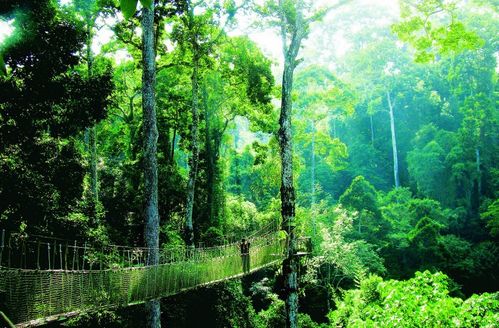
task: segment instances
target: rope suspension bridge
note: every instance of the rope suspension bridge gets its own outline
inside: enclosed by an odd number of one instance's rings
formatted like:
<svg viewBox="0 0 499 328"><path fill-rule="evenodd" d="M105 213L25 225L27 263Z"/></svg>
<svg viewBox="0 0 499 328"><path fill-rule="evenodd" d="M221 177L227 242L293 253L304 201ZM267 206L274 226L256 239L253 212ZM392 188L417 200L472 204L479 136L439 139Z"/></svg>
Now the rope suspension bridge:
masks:
<svg viewBox="0 0 499 328"><path fill-rule="evenodd" d="M183 291L243 276L249 272L244 272L238 242L214 247L192 248L179 247L160 250L160 263L156 265L148 265L149 249L137 247L111 246L96 248L60 240L53 240L39 236L30 238L20 235L11 234L7 238L2 230L0 249L0 315L2 310L19 327L32 327L76 316L82 313L107 308L122 307L143 303L147 301L176 294ZM248 238L251 243L249 258L251 272L279 263L284 257L286 241L279 237L279 229L277 224L271 224ZM302 250L308 249L308 244L302 243Z"/></svg>

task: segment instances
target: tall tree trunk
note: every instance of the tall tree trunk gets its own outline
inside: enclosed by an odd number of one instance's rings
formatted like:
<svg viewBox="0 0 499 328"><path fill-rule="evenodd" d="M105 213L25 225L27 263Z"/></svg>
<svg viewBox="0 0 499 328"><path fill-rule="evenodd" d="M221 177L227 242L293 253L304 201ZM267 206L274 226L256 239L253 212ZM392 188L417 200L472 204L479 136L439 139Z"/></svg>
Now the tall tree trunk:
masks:
<svg viewBox="0 0 499 328"><path fill-rule="evenodd" d="M145 204L145 239L146 245L149 250L148 265L155 265L159 263L159 224L158 199L157 145L158 136L155 101L155 83L156 77L154 37L154 3L149 7L144 7L142 13L142 43L143 47L142 52L143 60L142 93L143 119L144 141L143 147L144 155L144 182ZM161 327L160 314L160 300L153 300L146 303L147 319L147 326L151 328L156 328Z"/></svg>
<svg viewBox="0 0 499 328"><path fill-rule="evenodd" d="M90 192L93 206L95 211L98 201L98 177L97 166L96 131L96 127L95 125L87 129L88 139L88 147L90 155L89 167L90 181ZM91 78L93 74L93 55L91 47L92 46L93 32L92 30L95 23L94 17L91 13L87 13L85 18L86 20L87 37L86 44L87 70L88 78Z"/></svg>
<svg viewBox="0 0 499 328"><path fill-rule="evenodd" d="M94 206L96 206L99 200L98 193L98 182L97 159L97 143L96 126L92 126L94 127L89 128L89 140L90 162L90 178L91 176L90 185L91 193L93 201Z"/></svg>
<svg viewBox="0 0 499 328"><path fill-rule="evenodd" d="M211 201L212 201L211 210L212 220L212 224L218 227L222 227L224 223L220 220L223 218L223 208L225 203L225 199L223 189L222 179L221 175L222 175L221 169L219 163L222 144L223 137L231 120L226 119L224 125L221 129L215 131L214 130L212 152L213 150L212 163L213 180L211 189L209 190L213 195Z"/></svg>
<svg viewBox="0 0 499 328"><path fill-rule="evenodd" d="M393 165L394 177L395 187L397 188L400 186L399 177L398 152L397 149L396 139L395 124L394 118L393 105L391 99L390 93L391 92L387 91L387 97L389 108L390 123L391 129L392 148L393 156Z"/></svg>
<svg viewBox="0 0 499 328"><path fill-rule="evenodd" d="M135 111L134 100L136 96L137 95L133 95L128 97L128 108L129 112L126 116L126 121L125 121L128 125L129 129L128 148L128 155L133 162L136 158L136 154L134 148L134 146L136 142L136 127L134 123L135 115Z"/></svg>
<svg viewBox="0 0 499 328"><path fill-rule="evenodd" d="M236 192L237 196L242 194L242 185L240 167L240 156L238 152L238 147L240 138L239 131L238 127L236 126L234 134L234 149L235 155L234 153L235 158L234 165L235 166L234 170L235 180L234 182L236 187L237 187Z"/></svg>
<svg viewBox="0 0 499 328"><path fill-rule="evenodd" d="M282 167L281 178L281 209L283 229L287 231L288 235L288 243L286 251L286 257L283 263L283 269L286 298L286 326L292 328L297 327L298 302L298 281L297 277L298 261L296 254L295 219L295 191L293 183L293 161L291 123L292 103L291 94L293 82L294 64L294 60L286 58L283 76L282 91L282 98L280 118L280 128L278 134Z"/></svg>
<svg viewBox="0 0 499 328"><path fill-rule="evenodd" d="M191 78L192 88L192 96L191 111L192 115L191 138L191 149L192 153L189 162L189 176L187 188L186 217L185 222L186 244L192 248L194 245L193 212L194 199L195 193L195 186L197 175L199 156L199 143L198 138L199 131L198 127L199 123L198 100L198 80L199 60L195 53L193 61L193 70Z"/></svg>
<svg viewBox="0 0 499 328"><path fill-rule="evenodd" d="M203 105L205 120L205 143L207 163L207 205L208 221L212 226L213 222L213 205L215 186L215 177L214 156L212 144L211 125L211 119L209 111L208 104L206 85L203 85L202 91Z"/></svg>
<svg viewBox="0 0 499 328"><path fill-rule="evenodd" d="M170 147L171 147L170 138L170 133L171 129L169 125L166 125L163 129L160 124L158 128L159 130L164 129L165 131L164 138L165 138L162 142L161 152L163 152L163 156L165 157L165 161L167 166L171 165L172 163L170 160L170 155L172 151ZM158 138L160 137L159 135Z"/></svg>
<svg viewBox="0 0 499 328"><path fill-rule="evenodd" d="M314 236L316 236L316 230L315 209L315 204L316 200L315 193L315 171L316 167L315 148L315 121L311 119L312 129L311 154L311 204L312 226L312 231Z"/></svg>
<svg viewBox="0 0 499 328"><path fill-rule="evenodd" d="M478 147L475 150L476 162L477 180L477 186L478 198L482 197L481 196L481 172L480 167L481 163L480 156L480 151Z"/></svg>
<svg viewBox="0 0 499 328"><path fill-rule="evenodd" d="M288 240L286 252L286 257L283 262L283 267L284 283L286 298L286 326L290 328L297 328L298 306L298 270L299 260L296 254L295 217L295 191L293 181L293 157L292 134L292 94L294 70L299 63L296 59L298 54L301 42L305 34L303 23L303 18L300 10L297 10L296 24L297 30L293 35L289 45L287 45L286 30L286 26L281 24L281 33L283 40L284 66L282 84L281 107L278 136L282 168L281 169L281 189L280 187L281 201L282 229L287 231L288 236ZM284 5L280 0L280 7Z"/></svg>

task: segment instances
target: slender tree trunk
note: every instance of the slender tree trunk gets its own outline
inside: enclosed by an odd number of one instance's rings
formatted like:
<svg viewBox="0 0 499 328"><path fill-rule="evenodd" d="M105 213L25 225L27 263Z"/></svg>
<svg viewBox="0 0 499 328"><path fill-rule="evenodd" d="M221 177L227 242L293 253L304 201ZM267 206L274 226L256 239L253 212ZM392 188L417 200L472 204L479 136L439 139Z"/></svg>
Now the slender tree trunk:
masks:
<svg viewBox="0 0 499 328"><path fill-rule="evenodd" d="M97 159L97 149L96 142L97 144L96 126L92 126L94 127L89 128L89 139L90 161L90 174L91 178L90 183L91 192L94 206L98 203L99 199L98 194L98 182Z"/></svg>
<svg viewBox="0 0 499 328"><path fill-rule="evenodd" d="M207 99L207 94L206 85L203 85L202 91L203 105L205 120L206 127L205 128L205 143L207 163L207 205L208 221L212 226L213 222L213 204L215 188L215 177L214 150L212 146L211 123L211 119L208 106Z"/></svg>
<svg viewBox="0 0 499 328"><path fill-rule="evenodd" d="M236 194L241 196L242 190L242 185L240 169L240 159L238 151L239 140L240 138L238 127L235 128L234 137L234 149L235 155L234 153L235 158L234 165L235 185L237 188Z"/></svg>
<svg viewBox="0 0 499 328"><path fill-rule="evenodd" d="M129 113L127 116L127 122L129 126L130 131L129 138L129 152L130 158L133 162L136 158L136 154L134 150L135 141L136 135L136 128L134 124L134 100L135 96L133 96L129 98Z"/></svg>
<svg viewBox="0 0 499 328"><path fill-rule="evenodd" d="M145 204L145 239L146 245L149 250L148 265L155 265L159 263L159 224L158 199L157 145L158 135L155 102L155 82L156 78L155 74L154 19L154 5L152 4L150 8L144 7L142 13L143 74L142 77L142 104L143 108L144 150L144 182ZM161 327L160 314L160 301L157 299L146 303L147 326L151 328L156 328Z"/></svg>
<svg viewBox="0 0 499 328"><path fill-rule="evenodd" d="M87 129L88 139L88 147L90 155L89 167L90 181L90 191L94 210L99 200L98 197L98 177L97 164L96 127L95 125ZM90 12L85 16L86 21L87 37L86 44L87 72L88 78L91 78L93 74L93 55L91 47L92 46L94 19Z"/></svg>
<svg viewBox="0 0 499 328"><path fill-rule="evenodd" d="M135 161L137 156L135 148L136 136L136 127L132 124L130 124L129 146L130 159L133 161Z"/></svg>
<svg viewBox="0 0 499 328"><path fill-rule="evenodd" d="M395 125L393 107L391 99L390 93L391 92L387 91L387 97L389 108L390 123L391 129L392 148L393 156L393 163L394 177L395 187L397 188L400 186L399 177L398 152L397 149L396 138Z"/></svg>
<svg viewBox="0 0 499 328"><path fill-rule="evenodd" d="M222 139L226 129L225 128L222 130L216 131L214 138L213 151L212 163L213 167L212 171L213 173L213 185L209 191L213 193L212 200L212 215L212 224L218 227L221 227L222 223L220 220L222 217L223 204L225 203L225 199L223 191L223 187L221 174L220 161L219 163L222 144Z"/></svg>
<svg viewBox="0 0 499 328"><path fill-rule="evenodd" d="M314 236L316 236L316 230L315 209L315 204L316 200L315 193L315 171L316 167L315 148L315 124L314 120L311 120L312 128L311 154L311 204L312 226L312 231Z"/></svg>
<svg viewBox="0 0 499 328"><path fill-rule="evenodd" d="M165 139L164 144L165 142L164 149L164 155L166 160L166 164L168 165L172 165L173 163L173 157L172 155L173 151L172 147L174 147L174 146L171 140L174 138L175 134L175 129L173 129L173 133L171 133L172 128L170 126L166 127Z"/></svg>
<svg viewBox="0 0 499 328"><path fill-rule="evenodd" d="M477 180L477 188L478 196L480 199L481 195L481 172L480 167L481 163L480 156L480 151L478 147L475 150L476 162Z"/></svg>
<svg viewBox="0 0 499 328"><path fill-rule="evenodd" d="M178 129L174 128L173 135L171 143L171 152L170 156L171 160L171 163L174 163L175 159L174 157L175 153L176 142L177 134L177 130Z"/></svg>
<svg viewBox="0 0 499 328"><path fill-rule="evenodd" d="M186 244L192 248L194 245L193 212L194 199L195 193L195 186L197 175L199 156L199 143L198 138L199 131L198 127L199 123L198 100L198 79L199 61L195 55L193 61L193 72L191 77L192 89L192 99L191 108L192 116L191 139L191 148L192 154L189 163L189 176L187 188L186 217L185 222Z"/></svg>

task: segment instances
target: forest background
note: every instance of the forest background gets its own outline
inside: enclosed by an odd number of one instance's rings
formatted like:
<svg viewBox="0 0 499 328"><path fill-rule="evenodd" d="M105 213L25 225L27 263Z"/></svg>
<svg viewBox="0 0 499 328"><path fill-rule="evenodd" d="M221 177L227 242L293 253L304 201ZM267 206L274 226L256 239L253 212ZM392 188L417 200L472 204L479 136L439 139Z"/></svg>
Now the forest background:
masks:
<svg viewBox="0 0 499 328"><path fill-rule="evenodd" d="M399 8L387 2L345 1L328 11L321 11L323 3L295 1L253 3L229 1L156 1L154 21L156 93L159 244L165 249L182 245L211 246L239 239L281 218L279 131L280 80L283 70L280 37L263 40L262 34L272 34L272 17L279 9L293 17L297 12L318 13L306 31L294 78L292 130L297 234L312 237L313 254L300 262L300 326L354 326L366 321L390 326L392 320L468 325L497 323L499 279L499 191L497 101L498 1L402 1ZM142 11L127 13L127 8L112 1L3 1L0 5L2 24L0 54L0 228L23 235L42 235L96 245L145 245L144 212L147 186L144 182L145 130L142 118ZM227 283L164 299L162 321L173 326L281 326L285 323L283 272L269 269L238 282ZM73 325L141 326L142 306L129 310L107 311L74 320ZM397 306L397 300L407 305L406 311Z"/></svg>

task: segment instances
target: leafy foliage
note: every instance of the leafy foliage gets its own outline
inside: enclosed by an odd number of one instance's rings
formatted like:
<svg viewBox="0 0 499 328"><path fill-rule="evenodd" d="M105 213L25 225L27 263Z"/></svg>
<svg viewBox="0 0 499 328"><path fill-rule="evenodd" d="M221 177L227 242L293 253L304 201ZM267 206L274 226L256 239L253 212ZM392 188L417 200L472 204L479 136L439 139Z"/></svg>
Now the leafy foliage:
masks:
<svg viewBox="0 0 499 328"><path fill-rule="evenodd" d="M401 1L401 15L404 20L403 22L393 25L393 30L402 41L410 43L416 49L415 60L418 62L427 62L433 60L436 55L445 55L469 49L475 49L484 43L475 32L467 30L462 22L456 20L455 13L458 3L457 1L449 1L445 2L432 0L427 0L418 2L409 0Z"/></svg>
<svg viewBox="0 0 499 328"><path fill-rule="evenodd" d="M74 137L86 127L104 118L110 102L109 96L112 90L111 73L109 64L104 62L92 77L86 77L76 69L81 60L77 55L84 45L84 33L75 21L62 20L51 2L45 1L22 2L27 12L16 21L23 33L23 38L6 49L6 62L10 68L9 74L0 80L2 91L0 99L0 143L1 173L0 192L2 199L0 210L2 217L9 218L7 226L15 231L23 221L31 229L45 232L56 223L57 218L67 215L81 197L85 164L78 150L78 141ZM64 235L65 226L56 233Z"/></svg>
<svg viewBox="0 0 499 328"><path fill-rule="evenodd" d="M384 281L377 276L371 276L362 281L359 289L347 291L343 298L338 304L338 309L328 314L333 327L377 326L396 327L400 325L434 327L468 327L472 326L493 327L498 319L499 299L497 293L491 294L475 295L465 301L449 296L449 285L447 276L438 272L434 274L426 271L416 273L415 277L406 281L398 281L394 280Z"/></svg>

